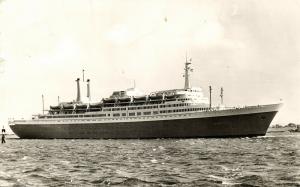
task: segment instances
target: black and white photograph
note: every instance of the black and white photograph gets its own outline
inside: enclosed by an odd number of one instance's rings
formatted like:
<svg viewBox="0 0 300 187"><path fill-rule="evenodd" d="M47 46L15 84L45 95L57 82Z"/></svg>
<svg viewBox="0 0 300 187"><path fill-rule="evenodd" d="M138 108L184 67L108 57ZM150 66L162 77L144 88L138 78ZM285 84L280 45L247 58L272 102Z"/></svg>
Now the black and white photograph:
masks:
<svg viewBox="0 0 300 187"><path fill-rule="evenodd" d="M0 0L0 127L1 131L0 158L0 187L113 186L120 187L187 187L191 186L218 187L300 187L300 0L294 0L7 0Z"/></svg>

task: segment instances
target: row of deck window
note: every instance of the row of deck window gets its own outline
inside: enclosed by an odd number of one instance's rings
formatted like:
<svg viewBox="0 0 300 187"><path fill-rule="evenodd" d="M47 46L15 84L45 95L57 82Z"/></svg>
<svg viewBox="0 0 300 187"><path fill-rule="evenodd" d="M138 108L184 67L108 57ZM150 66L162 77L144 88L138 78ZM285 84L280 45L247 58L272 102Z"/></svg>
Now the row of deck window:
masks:
<svg viewBox="0 0 300 187"><path fill-rule="evenodd" d="M195 111L203 111L208 109L206 108L184 108L186 109L182 109L170 110L161 110L160 113L171 113L180 112Z"/></svg>
<svg viewBox="0 0 300 187"><path fill-rule="evenodd" d="M190 105L187 103L181 103L179 104L172 104L164 105L160 105L160 108L173 107L186 106Z"/></svg>
<svg viewBox="0 0 300 187"><path fill-rule="evenodd" d="M183 101L192 100L189 98L185 98L181 99L178 99L178 101Z"/></svg>
<svg viewBox="0 0 300 187"><path fill-rule="evenodd" d="M147 109L151 109L162 108L175 107L188 106L191 104L187 103L181 103L177 104L173 104L159 105L142 106L130 107L128 107L128 109L129 111L134 110ZM116 111L126 111L126 107L115 107L113 108L103 108L102 110L103 112ZM73 110L68 110L70 111L64 110L63 113L66 114L73 114ZM57 114L61 113L58 110ZM78 114L79 112L77 111L76 113ZM92 110L94 110L93 108ZM95 111L97 111L96 109ZM82 113L84 113L83 111Z"/></svg>
<svg viewBox="0 0 300 187"><path fill-rule="evenodd" d="M103 111L126 111L126 108L104 108Z"/></svg>
<svg viewBox="0 0 300 187"><path fill-rule="evenodd" d="M132 107L128 107L128 110L133 110L148 109L153 109L158 108L158 105L154 105L152 106L148 106ZM186 103L181 103L179 104L172 104L164 105L160 105L159 108L174 107L187 106L190 104ZM123 111L127 109L124 107L122 108L104 108L103 111L121 111L119 110Z"/></svg>
<svg viewBox="0 0 300 187"><path fill-rule="evenodd" d="M158 108L158 106L156 105L152 106L148 106L134 107L129 107L128 110L132 110L141 109L151 109Z"/></svg>
<svg viewBox="0 0 300 187"><path fill-rule="evenodd" d="M151 115L151 112L154 116L155 115L159 113L161 114L170 113L184 112L191 111L203 111L209 109L207 108L181 108L183 109L165 110L156 111L134 112L130 112L129 111L128 116L136 116L147 115ZM109 114L93 114L89 115L68 115L64 116L60 115L56 116L46 117L45 118L66 118L83 117L108 117L111 115ZM112 116L114 117L118 117L123 116L121 117L125 117L128 115L125 113L113 113ZM39 118L44 118L44 117L45 116L41 117Z"/></svg>

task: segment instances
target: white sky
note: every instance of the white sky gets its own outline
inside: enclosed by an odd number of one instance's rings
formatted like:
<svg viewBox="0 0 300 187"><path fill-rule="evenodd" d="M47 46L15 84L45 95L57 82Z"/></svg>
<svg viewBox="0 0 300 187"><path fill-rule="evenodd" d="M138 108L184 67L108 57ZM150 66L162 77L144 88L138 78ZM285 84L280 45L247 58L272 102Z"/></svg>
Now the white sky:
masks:
<svg viewBox="0 0 300 187"><path fill-rule="evenodd" d="M279 102L280 97L285 104L273 123L300 122L300 87L300 2L292 0L230 0L226 1L204 0L154 0L150 1L140 0L1 0L0 7L0 124L6 124L9 117L28 117L34 113L40 113L42 108L41 95L44 94L46 107L57 104L57 96L66 101L70 101L76 98L76 88L75 79L81 76L81 69L86 69L86 77L91 79L91 89L93 100L97 101L110 95L113 90L121 90L131 87L135 79L138 88L146 92L183 87L183 69L186 51L193 60L192 86L201 86L207 95L209 85L213 85L214 104L219 104L219 90L222 85L225 91L225 105L254 105Z"/></svg>

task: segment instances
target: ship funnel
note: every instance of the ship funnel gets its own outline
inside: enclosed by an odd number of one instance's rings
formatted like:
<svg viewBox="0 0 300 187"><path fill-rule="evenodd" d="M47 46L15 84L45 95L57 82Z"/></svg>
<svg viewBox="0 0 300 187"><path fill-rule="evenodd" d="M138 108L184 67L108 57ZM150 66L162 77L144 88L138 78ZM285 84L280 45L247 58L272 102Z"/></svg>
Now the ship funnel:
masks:
<svg viewBox="0 0 300 187"><path fill-rule="evenodd" d="M77 97L76 102L80 102L81 101L80 90L80 82L79 84L80 78L78 78L76 79L77 85Z"/></svg>
<svg viewBox="0 0 300 187"><path fill-rule="evenodd" d="M87 97L89 100L90 101L91 100L90 87L90 79L87 79Z"/></svg>
<svg viewBox="0 0 300 187"><path fill-rule="evenodd" d="M185 82L184 89L189 89L190 87L189 81L189 77L190 75L188 74L194 70L190 67L192 59L187 60L189 59L187 59L187 54L186 56L185 69L184 67L185 72L184 76L185 78Z"/></svg>

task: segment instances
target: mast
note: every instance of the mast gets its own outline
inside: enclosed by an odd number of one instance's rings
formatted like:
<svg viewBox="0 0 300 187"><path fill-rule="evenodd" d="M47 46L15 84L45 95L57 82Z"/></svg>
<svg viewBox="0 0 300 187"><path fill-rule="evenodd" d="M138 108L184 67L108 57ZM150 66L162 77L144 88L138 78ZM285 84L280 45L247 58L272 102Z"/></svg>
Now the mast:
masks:
<svg viewBox="0 0 300 187"><path fill-rule="evenodd" d="M84 72L85 70L83 68L82 72L83 76L83 83L84 81Z"/></svg>
<svg viewBox="0 0 300 187"><path fill-rule="evenodd" d="M44 116L44 95L42 93L42 112Z"/></svg>
<svg viewBox="0 0 300 187"><path fill-rule="evenodd" d="M81 101L80 90L80 82L79 84L80 78L78 78L76 79L77 85L77 97L76 102L80 102Z"/></svg>
<svg viewBox="0 0 300 187"><path fill-rule="evenodd" d="M191 72L194 70L189 66L191 63L191 58L188 62L187 56L186 54L186 59L185 66L184 71L185 69L185 75L184 73L185 80L184 89L188 89L190 88L189 81L189 72Z"/></svg>
<svg viewBox="0 0 300 187"><path fill-rule="evenodd" d="M211 110L212 102L211 95L212 91L212 87L210 85L209 87L209 107Z"/></svg>
<svg viewBox="0 0 300 187"><path fill-rule="evenodd" d="M221 101L221 105L223 105L223 90L224 92L223 87L221 87L221 95L220 93Z"/></svg>

